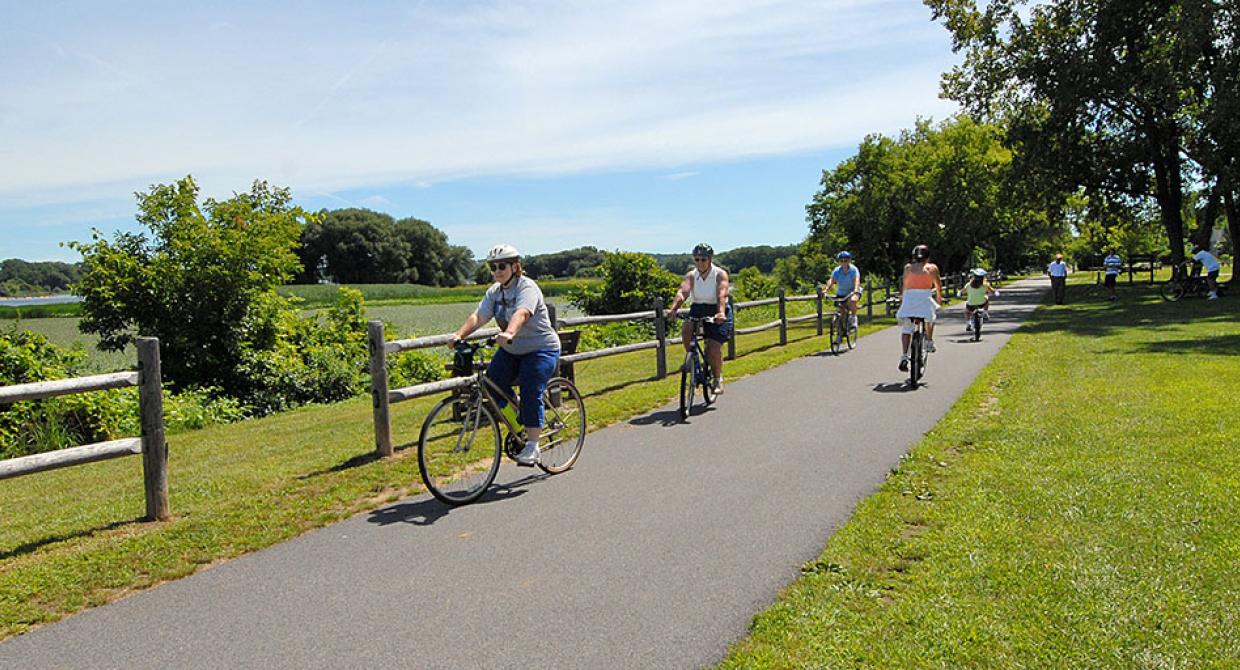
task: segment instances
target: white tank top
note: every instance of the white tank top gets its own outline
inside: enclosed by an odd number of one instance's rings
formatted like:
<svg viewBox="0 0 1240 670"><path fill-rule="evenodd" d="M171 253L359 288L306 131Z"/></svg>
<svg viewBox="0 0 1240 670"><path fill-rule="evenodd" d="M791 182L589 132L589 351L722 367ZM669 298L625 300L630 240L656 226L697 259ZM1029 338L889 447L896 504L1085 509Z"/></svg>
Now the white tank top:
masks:
<svg viewBox="0 0 1240 670"><path fill-rule="evenodd" d="M712 263L711 267L704 279L695 268L692 272L693 281L692 294L692 303L697 304L717 304L719 268Z"/></svg>

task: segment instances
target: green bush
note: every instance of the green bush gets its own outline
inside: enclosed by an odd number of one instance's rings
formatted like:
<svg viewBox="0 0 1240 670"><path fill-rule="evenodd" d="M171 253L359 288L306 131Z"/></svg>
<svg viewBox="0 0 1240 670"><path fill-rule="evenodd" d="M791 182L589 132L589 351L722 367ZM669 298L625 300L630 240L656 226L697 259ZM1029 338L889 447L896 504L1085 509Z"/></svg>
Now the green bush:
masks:
<svg viewBox="0 0 1240 670"><path fill-rule="evenodd" d="M138 389L133 388L75 394L0 406L0 460L129 436L138 436L141 432ZM41 333L13 328L0 332L0 386L70 378L87 374L83 367L85 355L80 348L67 349L51 344ZM172 433L239 420L245 416L247 409L234 399L215 396L215 389L191 389L176 393L165 389L163 401L166 432Z"/></svg>
<svg viewBox="0 0 1240 670"><path fill-rule="evenodd" d="M656 336L654 325L652 321L629 321L600 324L587 324L580 329L582 333L578 342L577 351L582 352L654 340ZM671 329L675 324L668 324Z"/></svg>
<svg viewBox="0 0 1240 670"><path fill-rule="evenodd" d="M598 270L603 280L601 285L587 285L572 293L570 299L574 305L591 315L628 313L652 309L654 297L661 297L666 305L670 302L681 282L681 277L664 269L649 255L640 253L619 252L604 252L604 259Z"/></svg>
<svg viewBox="0 0 1240 670"><path fill-rule="evenodd" d="M750 266L731 276L731 282L733 289L733 297L736 301L741 302L773 297L777 296L779 287L775 278L761 273L756 267Z"/></svg>
<svg viewBox="0 0 1240 670"><path fill-rule="evenodd" d="M447 374L446 364L449 360L444 356L440 356L428 351L407 351L388 357L389 388L400 388L435 381L446 378Z"/></svg>

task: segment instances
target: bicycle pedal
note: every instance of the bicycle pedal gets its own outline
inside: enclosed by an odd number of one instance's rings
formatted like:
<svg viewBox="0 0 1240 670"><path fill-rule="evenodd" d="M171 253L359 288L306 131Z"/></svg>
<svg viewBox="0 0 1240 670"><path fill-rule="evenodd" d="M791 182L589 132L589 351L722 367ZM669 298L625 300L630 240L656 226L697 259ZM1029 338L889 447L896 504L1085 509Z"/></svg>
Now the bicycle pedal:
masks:
<svg viewBox="0 0 1240 670"><path fill-rule="evenodd" d="M514 459L518 467L524 467L533 468L538 465L537 461L526 463L519 460Z"/></svg>

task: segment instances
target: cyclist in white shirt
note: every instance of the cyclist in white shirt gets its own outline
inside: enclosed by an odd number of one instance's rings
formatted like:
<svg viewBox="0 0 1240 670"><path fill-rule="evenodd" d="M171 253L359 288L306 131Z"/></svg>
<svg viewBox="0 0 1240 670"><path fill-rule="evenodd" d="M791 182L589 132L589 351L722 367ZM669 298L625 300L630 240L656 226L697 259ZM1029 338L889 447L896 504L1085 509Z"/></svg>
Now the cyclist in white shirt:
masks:
<svg viewBox="0 0 1240 670"><path fill-rule="evenodd" d="M1211 253L1202 246L1198 245L1194 247L1194 253L1192 257L1194 261L1203 265L1207 273L1206 277L1209 288L1207 299L1214 300L1218 298L1217 289L1218 291L1217 279L1220 273L1221 267L1220 261Z"/></svg>
<svg viewBox="0 0 1240 670"><path fill-rule="evenodd" d="M714 317L703 324L707 359L713 374L713 385L716 393L722 393L722 344L730 338L733 326L733 315L728 300L730 288L728 272L713 264L714 249L708 244L700 243L694 247L692 255L695 267L686 274L667 313L669 320L676 318L677 309L691 296L690 317ZM682 341L687 352L689 348L691 322L685 321L682 330Z"/></svg>

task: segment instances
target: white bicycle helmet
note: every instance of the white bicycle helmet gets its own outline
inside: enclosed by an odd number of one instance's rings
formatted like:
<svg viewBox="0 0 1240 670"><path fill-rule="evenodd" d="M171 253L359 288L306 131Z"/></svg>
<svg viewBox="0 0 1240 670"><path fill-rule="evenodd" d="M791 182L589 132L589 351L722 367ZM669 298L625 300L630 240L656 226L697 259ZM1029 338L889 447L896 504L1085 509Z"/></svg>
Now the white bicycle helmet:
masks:
<svg viewBox="0 0 1240 670"><path fill-rule="evenodd" d="M976 268L972 270L972 275L978 277L986 277L988 273L985 269L981 268Z"/></svg>
<svg viewBox="0 0 1240 670"><path fill-rule="evenodd" d="M499 244L490 249L485 260L489 262L520 259L520 255L518 251L514 246L506 244Z"/></svg>

